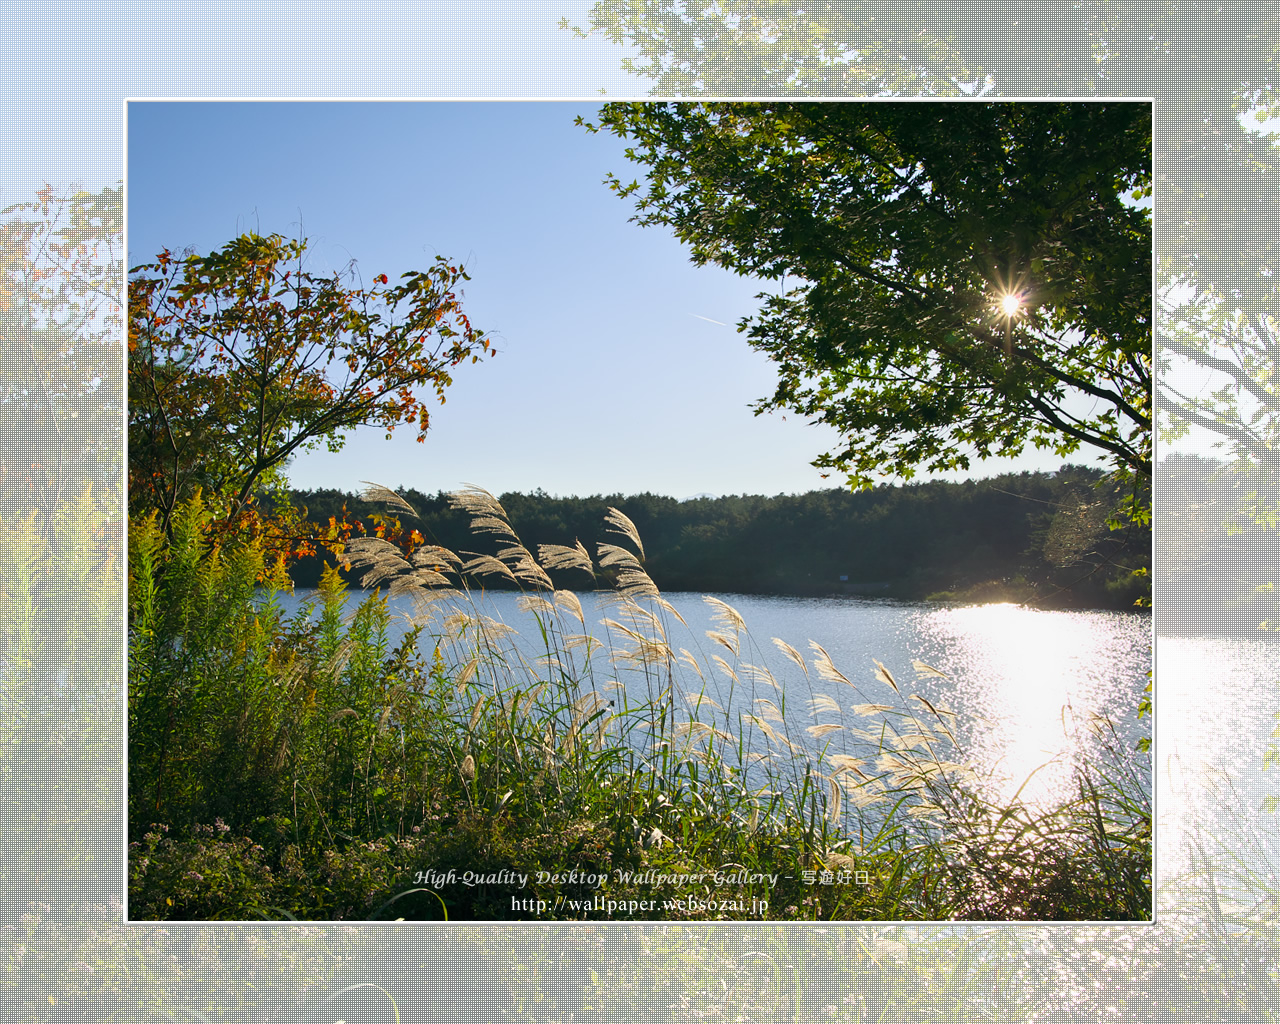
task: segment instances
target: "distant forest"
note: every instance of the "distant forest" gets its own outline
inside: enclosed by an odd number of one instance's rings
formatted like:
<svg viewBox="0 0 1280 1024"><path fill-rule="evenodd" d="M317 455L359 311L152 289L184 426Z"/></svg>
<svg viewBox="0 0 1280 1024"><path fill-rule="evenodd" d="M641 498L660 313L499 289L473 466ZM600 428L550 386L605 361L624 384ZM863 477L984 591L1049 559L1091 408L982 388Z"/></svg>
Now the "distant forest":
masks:
<svg viewBox="0 0 1280 1024"><path fill-rule="evenodd" d="M1280 510L1268 496L1275 493L1274 465L1250 468L1199 457L1178 455L1164 458L1157 465L1156 505L1160 544L1156 598L1156 629L1163 634L1219 634L1276 641L1280 620L1277 598L1280 575L1276 528L1280 523Z"/></svg>
<svg viewBox="0 0 1280 1024"><path fill-rule="evenodd" d="M1131 608L1149 589L1149 578L1133 574L1151 565L1151 535L1149 527L1108 528L1107 520L1121 496L1100 470L1067 465L1054 473L1022 473L963 483L926 482L861 491L825 490L799 495L731 496L682 500L650 494L555 498L542 492L501 494L499 498L524 545L536 554L539 543L572 544L578 539L594 557L597 542L618 540L604 529L603 519L609 505L622 510L636 525L645 548L645 568L661 590L794 595L848 594L914 600L1017 600L1048 608ZM420 519L398 514L405 531L417 528L428 541L458 552L493 553L492 538L470 532L468 516L451 508L445 492L427 495L411 487L394 487L418 511ZM371 513L387 514L388 509L334 489L294 491L291 497L313 523L346 517L367 524ZM291 570L296 585L315 586L322 566L318 557L300 560ZM604 574L594 581L582 570L555 579L557 586L580 590L609 586Z"/></svg>

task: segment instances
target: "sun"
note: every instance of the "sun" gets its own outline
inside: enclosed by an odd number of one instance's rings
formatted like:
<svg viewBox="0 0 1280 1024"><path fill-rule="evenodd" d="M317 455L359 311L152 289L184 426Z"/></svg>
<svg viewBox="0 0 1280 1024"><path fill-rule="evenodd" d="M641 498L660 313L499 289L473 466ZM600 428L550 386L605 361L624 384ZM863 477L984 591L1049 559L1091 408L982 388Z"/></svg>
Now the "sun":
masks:
<svg viewBox="0 0 1280 1024"><path fill-rule="evenodd" d="M1016 315L1020 310L1022 306L1022 297L1017 293L1012 292L1004 295L1001 299L999 304L1001 310L1005 316L1010 318Z"/></svg>

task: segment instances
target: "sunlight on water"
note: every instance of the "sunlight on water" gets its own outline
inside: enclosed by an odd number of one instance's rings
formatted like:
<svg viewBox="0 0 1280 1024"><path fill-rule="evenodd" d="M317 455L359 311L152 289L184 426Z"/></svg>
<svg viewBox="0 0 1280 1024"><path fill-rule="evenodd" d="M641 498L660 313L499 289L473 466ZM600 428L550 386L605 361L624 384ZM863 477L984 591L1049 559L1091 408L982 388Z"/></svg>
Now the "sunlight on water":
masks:
<svg viewBox="0 0 1280 1024"><path fill-rule="evenodd" d="M1191 867L1190 853L1197 838L1213 847L1249 851L1250 861L1280 863L1280 833L1274 817L1261 811L1265 798L1280 793L1280 775L1264 767L1264 755L1277 720L1276 650L1273 642L1212 638L1162 637L1158 646L1157 752L1159 769L1158 847L1163 877L1173 877ZM1265 857L1256 855L1265 847Z"/></svg>
<svg viewBox="0 0 1280 1024"><path fill-rule="evenodd" d="M1124 702L1133 700L1132 637L1110 627L1105 614L1048 612L1005 603L928 612L921 627L941 650L946 664L937 666L952 676L957 688L952 700L963 713L964 730L974 755L997 770L1001 780L998 796L1009 799L1022 787L1021 799L1042 806L1071 795L1073 754L1090 748L1097 715L1111 716L1119 731L1134 713ZM1122 734L1119 742L1131 747L1133 739Z"/></svg>

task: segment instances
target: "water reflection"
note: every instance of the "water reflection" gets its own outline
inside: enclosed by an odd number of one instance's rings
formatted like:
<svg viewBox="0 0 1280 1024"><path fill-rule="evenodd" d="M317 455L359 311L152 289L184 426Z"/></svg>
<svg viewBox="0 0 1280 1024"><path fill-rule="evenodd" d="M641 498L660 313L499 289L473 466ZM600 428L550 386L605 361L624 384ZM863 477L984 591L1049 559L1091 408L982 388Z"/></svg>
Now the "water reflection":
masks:
<svg viewBox="0 0 1280 1024"><path fill-rule="evenodd" d="M1275 642L1162 636L1158 645L1157 753L1160 766L1161 799L1158 809L1158 849L1163 876L1172 877L1191 869L1192 838L1213 835L1213 845L1232 848L1251 843L1259 826L1268 849L1266 858L1250 858L1255 862L1280 863L1280 836L1273 818L1260 812L1266 797L1280 792L1280 777L1264 768L1264 755L1276 723L1277 683Z"/></svg>
<svg viewBox="0 0 1280 1024"><path fill-rule="evenodd" d="M998 771L998 796L1009 798L1019 791L1026 802L1043 806L1071 795L1073 760L1110 738L1106 721L1116 724L1117 741L1130 748L1136 740L1135 708L1143 671L1139 651L1148 620L1134 616L1040 611L1009 603L934 611L923 615L919 628L939 652L942 669L954 682L953 698L973 754Z"/></svg>
<svg viewBox="0 0 1280 1024"><path fill-rule="evenodd" d="M967 758L994 770L992 799L1008 799L1020 790L1023 801L1042 806L1071 795L1073 760L1096 751L1101 739L1090 729L1100 716L1115 722L1120 747L1130 751L1146 725L1135 720L1150 661L1150 617L1123 613L1041 611L1008 604L950 608L838 598L806 599L714 594L738 609L746 623L736 681L712 663L711 655L728 653L706 635L719 627L702 593L667 594L688 629L667 618L671 650L689 649L706 671L679 679L677 689L704 695L703 719L715 708L723 726L737 736L742 715L759 713L761 697L786 708L787 736L809 746L831 744L830 750L866 755L865 744L843 730L812 741L804 730L820 721L860 727L875 724L853 712L854 705L888 704L924 713L910 697L914 692L956 713L955 730ZM533 615L519 608L517 594L488 593L479 598L480 610L516 630L531 664L545 660L544 642ZM582 593L583 623L600 640L608 637L601 620L618 612L603 595ZM596 665L597 683L616 678L644 700L647 674L618 665ZM813 668L810 639L822 644L848 683L823 680ZM811 660L807 674L781 655L770 641L778 636ZM764 753L769 743L760 731L747 728L744 737L750 748ZM780 689L761 683L747 664L766 665ZM896 677L900 693L877 678L877 661ZM825 694L840 710L814 714L814 701ZM914 676L911 666L920 660L943 673ZM408 613L410 605L392 601L392 609ZM308 595L301 591L286 603L295 604ZM576 618L566 632L580 629Z"/></svg>

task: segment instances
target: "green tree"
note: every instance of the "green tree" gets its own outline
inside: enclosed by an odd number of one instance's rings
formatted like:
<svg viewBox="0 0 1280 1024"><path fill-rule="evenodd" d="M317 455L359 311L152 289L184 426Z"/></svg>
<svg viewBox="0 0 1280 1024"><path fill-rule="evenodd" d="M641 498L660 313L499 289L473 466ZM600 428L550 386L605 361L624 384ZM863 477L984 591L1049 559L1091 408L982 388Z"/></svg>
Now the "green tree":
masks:
<svg viewBox="0 0 1280 1024"><path fill-rule="evenodd" d="M1242 0L1155 3L1118 9L1111 0L1088 0L1038 7L1031 17L1023 0L995 0L979 5L941 6L928 0L864 0L858 3L807 3L724 0L706 7L675 0L600 0L588 11L583 28L561 19L561 27L583 38L593 34L627 48L622 68L649 82L652 96L869 97L1086 96L1141 95L1158 97L1166 130L1160 133L1156 161L1161 177L1156 216L1168 273L1189 276L1201 286L1240 291L1255 298L1272 294L1273 285L1259 267L1274 269L1280 246L1273 224L1278 193L1273 181L1279 155L1269 139L1249 130L1239 115L1253 108L1265 119L1278 111L1276 39L1280 37L1280 15L1269 5Z"/></svg>
<svg viewBox="0 0 1280 1024"><path fill-rule="evenodd" d="M636 143L626 154L647 171L647 192L612 175L608 183L621 197L636 197L638 224L668 226L691 247L693 260L784 283L739 330L778 364L776 393L756 404L757 411L792 410L839 429L844 445L815 462L847 473L854 486L870 486L876 474L909 478L921 465L933 471L968 467L972 454L1014 456L1029 443L1067 456L1084 444L1103 449L1121 476L1151 476L1150 215L1141 202L1150 192L1151 114L1146 104L732 104L608 104L600 110L598 126Z"/></svg>
<svg viewBox="0 0 1280 1024"><path fill-rule="evenodd" d="M418 441L424 440L430 418L417 390L428 387L442 403L454 367L493 351L486 335L472 328L455 291L465 272L442 257L427 271L406 272L395 286L381 273L371 289L344 285L341 273L321 278L303 269L307 242L244 234L208 256L175 257L167 251L132 271L129 293L129 483L131 512L157 509L166 533L175 508L198 488L219 497L228 520L245 510L257 492L282 483L282 470L294 453L324 445L332 452L342 447L344 429L375 424L391 432L400 422L418 424Z"/></svg>
<svg viewBox="0 0 1280 1024"><path fill-rule="evenodd" d="M1266 522L1276 504L1277 482L1272 467L1280 410L1272 367L1276 334L1275 277L1280 241L1275 231L1279 148L1243 114L1265 121L1280 113L1276 42L1280 16L1270 6L1236 0L1216 4L1164 3L1119 11L1109 0L1092 0L1038 9L1033 17L1015 0L951 9L918 0L873 0L857 4L804 4L727 0L709 8L694 8L675 0L609 0L593 5L582 28L560 23L580 37L599 36L629 49L622 67L649 83L652 96L898 96L943 97L1152 95L1158 98L1167 130L1158 134L1153 158L1161 179L1153 218L1161 243L1156 404L1171 441L1195 427L1216 436L1248 479L1245 508Z"/></svg>

